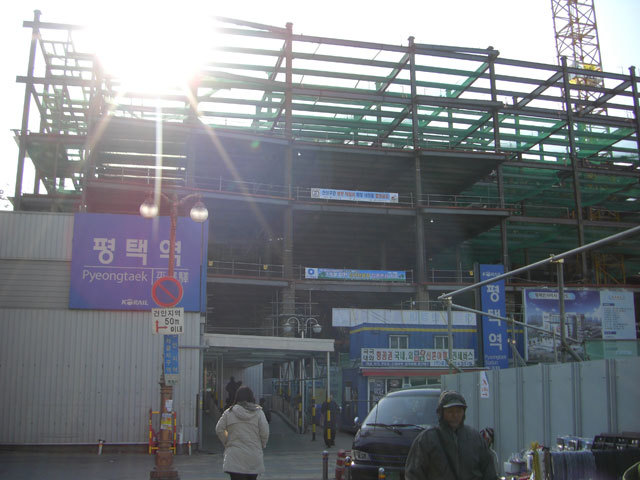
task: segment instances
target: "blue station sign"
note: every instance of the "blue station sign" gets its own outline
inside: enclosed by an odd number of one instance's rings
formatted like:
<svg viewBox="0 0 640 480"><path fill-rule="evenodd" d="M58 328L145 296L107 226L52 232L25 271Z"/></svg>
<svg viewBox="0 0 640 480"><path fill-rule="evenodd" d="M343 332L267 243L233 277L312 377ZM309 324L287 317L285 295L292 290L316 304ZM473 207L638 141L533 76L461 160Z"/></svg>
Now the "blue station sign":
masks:
<svg viewBox="0 0 640 480"><path fill-rule="evenodd" d="M136 215L98 214L77 213L74 218L69 307L76 309L119 310L150 310L157 305L153 298L153 286L156 281L168 275L170 221L168 217L159 217L155 219L146 219ZM190 218L178 217L176 234L174 276L183 292L181 299L176 305L187 311L199 311L201 307L202 290L205 284L202 265L206 256L208 221L202 224L194 222ZM172 290L161 292L169 304Z"/></svg>

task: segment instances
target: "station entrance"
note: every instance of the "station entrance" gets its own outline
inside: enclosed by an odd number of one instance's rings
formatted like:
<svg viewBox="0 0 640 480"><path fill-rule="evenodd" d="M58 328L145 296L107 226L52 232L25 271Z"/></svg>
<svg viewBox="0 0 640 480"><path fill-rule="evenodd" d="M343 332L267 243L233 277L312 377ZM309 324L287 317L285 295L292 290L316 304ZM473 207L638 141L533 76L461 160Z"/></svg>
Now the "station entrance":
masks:
<svg viewBox="0 0 640 480"><path fill-rule="evenodd" d="M222 452L222 446L215 434L215 426L220 415L233 401L226 388L233 377L233 382L250 387L256 398L271 415L276 415L290 426L292 433L305 433L314 429L313 422L314 405L319 406L331 393L330 363L334 348L334 339L233 335L216 333L203 335L203 343L206 347L203 352L201 390L199 406L199 432L201 449L210 452Z"/></svg>

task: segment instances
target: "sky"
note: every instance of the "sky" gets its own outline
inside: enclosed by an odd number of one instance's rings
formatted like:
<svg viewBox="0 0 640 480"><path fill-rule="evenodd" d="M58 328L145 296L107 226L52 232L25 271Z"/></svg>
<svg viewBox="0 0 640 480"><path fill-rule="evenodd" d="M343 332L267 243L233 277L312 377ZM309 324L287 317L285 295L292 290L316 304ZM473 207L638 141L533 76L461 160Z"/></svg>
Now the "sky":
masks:
<svg viewBox="0 0 640 480"><path fill-rule="evenodd" d="M3 47L0 92L2 108L0 112L0 209L12 209L7 197L14 192L18 149L11 130L20 128L25 85L16 83L16 76L26 74L31 30L21 26L24 20L32 20L34 10L41 10L41 21L48 22L88 25L112 35L131 30L128 20L137 19L141 26L148 15L161 9L175 9L166 12L188 28L192 18L201 20L211 14L282 27L292 21L293 33L403 45L408 45L408 36L414 36L417 43L483 48L491 46L500 51L500 57L549 63L556 63L554 34L550 0L406 0L402 2L390 2L386 0L324 0L315 2L295 0L238 0L231 2L208 0L182 0L178 2L167 2L132 0L111 0L107 2L80 0L24 0L4 3L0 20L0 35ZM640 67L640 0L594 0L602 60L605 72L627 73L630 66ZM33 180L26 171L23 192L31 192Z"/></svg>

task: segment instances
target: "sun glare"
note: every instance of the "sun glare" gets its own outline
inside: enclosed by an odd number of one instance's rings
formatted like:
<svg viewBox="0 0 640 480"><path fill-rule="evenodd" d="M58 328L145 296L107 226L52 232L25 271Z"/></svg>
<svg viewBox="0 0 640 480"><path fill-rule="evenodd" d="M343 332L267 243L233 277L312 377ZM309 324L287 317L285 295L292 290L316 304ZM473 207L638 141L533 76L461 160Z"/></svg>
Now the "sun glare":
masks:
<svg viewBox="0 0 640 480"><path fill-rule="evenodd" d="M142 9L132 2L132 6L126 10L96 18L90 27L95 50L104 70L121 84L123 90L150 93L162 93L168 90L186 87L193 75L199 71L210 54L209 50L214 44L213 22L203 9L182 3L181 7L171 6L162 7L156 6Z"/></svg>

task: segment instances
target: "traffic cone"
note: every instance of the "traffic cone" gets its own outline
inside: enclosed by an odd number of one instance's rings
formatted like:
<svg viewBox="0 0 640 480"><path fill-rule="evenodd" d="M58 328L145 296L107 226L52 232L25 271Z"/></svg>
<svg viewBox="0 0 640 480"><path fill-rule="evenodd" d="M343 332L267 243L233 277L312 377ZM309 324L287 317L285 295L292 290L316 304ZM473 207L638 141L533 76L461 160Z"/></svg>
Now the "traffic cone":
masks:
<svg viewBox="0 0 640 480"><path fill-rule="evenodd" d="M336 465L335 470L335 479L338 480L342 480L343 475L345 466L344 465L345 458L346 456L346 452L344 449L340 449L337 453Z"/></svg>

